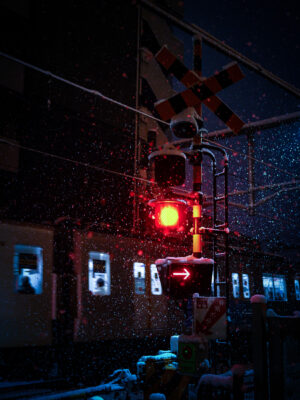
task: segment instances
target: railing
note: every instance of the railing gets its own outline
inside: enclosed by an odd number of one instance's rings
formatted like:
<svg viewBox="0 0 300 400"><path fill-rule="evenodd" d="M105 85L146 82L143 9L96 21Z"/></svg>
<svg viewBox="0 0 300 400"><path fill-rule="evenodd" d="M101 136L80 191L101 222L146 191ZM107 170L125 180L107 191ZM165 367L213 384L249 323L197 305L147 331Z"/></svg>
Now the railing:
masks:
<svg viewBox="0 0 300 400"><path fill-rule="evenodd" d="M300 377L300 320L299 315L289 316L279 316L272 310L268 310L264 296L260 296L260 302L253 302L253 355L255 396L255 400L295 400L300 398L300 389L299 385Z"/></svg>

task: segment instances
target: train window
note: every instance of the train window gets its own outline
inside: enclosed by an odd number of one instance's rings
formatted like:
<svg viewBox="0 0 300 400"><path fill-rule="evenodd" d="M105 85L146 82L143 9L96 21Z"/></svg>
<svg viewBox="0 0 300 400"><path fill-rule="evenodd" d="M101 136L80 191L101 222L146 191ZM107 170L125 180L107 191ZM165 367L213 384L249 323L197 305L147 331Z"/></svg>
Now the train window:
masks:
<svg viewBox="0 0 300 400"><path fill-rule="evenodd" d="M106 253L98 252L92 251L94 252L89 252L88 271L88 277L89 291L94 295L99 295L101 296L110 295L110 256Z"/></svg>
<svg viewBox="0 0 300 400"><path fill-rule="evenodd" d="M245 299L250 298L250 292L249 279L249 275L247 274L242 274L243 290L243 296Z"/></svg>
<svg viewBox="0 0 300 400"><path fill-rule="evenodd" d="M287 295L285 277L275 276L273 277L274 281L274 286L275 300L282 301L287 301Z"/></svg>
<svg viewBox="0 0 300 400"><path fill-rule="evenodd" d="M296 278L294 282L295 284L295 292L296 300L300 300L300 278Z"/></svg>
<svg viewBox="0 0 300 400"><path fill-rule="evenodd" d="M162 293L162 288L159 276L156 265L155 264L151 264L150 268L151 272L151 293L154 295L161 295Z"/></svg>
<svg viewBox="0 0 300 400"><path fill-rule="evenodd" d="M233 296L234 298L238 298L240 297L239 284L239 277L238 273L232 273L232 280Z"/></svg>
<svg viewBox="0 0 300 400"><path fill-rule="evenodd" d="M284 276L269 274L263 274L263 285L266 298L271 301L287 301L287 297L286 284Z"/></svg>
<svg viewBox="0 0 300 400"><path fill-rule="evenodd" d="M135 293L138 294L145 294L146 290L145 279L145 264L137 262L134 262L134 271L135 289Z"/></svg>
<svg viewBox="0 0 300 400"><path fill-rule="evenodd" d="M15 289L17 293L24 294L41 294L43 289L43 250L41 247L24 245L19 244L14 246L14 255L13 264L15 283Z"/></svg>

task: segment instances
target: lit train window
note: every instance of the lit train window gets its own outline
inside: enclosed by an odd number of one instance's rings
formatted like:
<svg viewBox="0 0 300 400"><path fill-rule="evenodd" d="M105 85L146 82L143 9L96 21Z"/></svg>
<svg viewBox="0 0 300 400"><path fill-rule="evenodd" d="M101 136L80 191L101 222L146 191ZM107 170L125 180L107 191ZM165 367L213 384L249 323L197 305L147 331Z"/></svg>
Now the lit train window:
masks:
<svg viewBox="0 0 300 400"><path fill-rule="evenodd" d="M275 276L273 277L274 281L274 286L275 300L283 301L287 301L287 295L285 277Z"/></svg>
<svg viewBox="0 0 300 400"><path fill-rule="evenodd" d="M151 264L150 268L151 272L151 293L154 295L161 295L162 293L162 288L159 276L156 265L155 264Z"/></svg>
<svg viewBox="0 0 300 400"><path fill-rule="evenodd" d="M232 280L233 296L234 298L238 298L240 297L239 284L239 277L238 273L232 273Z"/></svg>
<svg viewBox="0 0 300 400"><path fill-rule="evenodd" d="M294 282L295 284L295 292L296 300L300 300L300 281L299 283L300 279L298 277L297 280L296 278Z"/></svg>
<svg viewBox="0 0 300 400"><path fill-rule="evenodd" d="M268 274L263 274L263 284L265 295L267 299L267 300L276 301L287 301L287 297L286 284L284 276Z"/></svg>
<svg viewBox="0 0 300 400"><path fill-rule="evenodd" d="M134 262L134 273L135 289L135 293L138 294L145 294L146 290L145 279L145 264L137 262Z"/></svg>
<svg viewBox="0 0 300 400"><path fill-rule="evenodd" d="M246 298L250 298L250 292L249 279L249 275L247 274L242 274L243 290L243 297Z"/></svg>
<svg viewBox="0 0 300 400"><path fill-rule="evenodd" d="M40 247L24 245L14 245L14 255L13 264L15 283L15 289L17 293L24 294L41 294L43 289L43 249Z"/></svg>
<svg viewBox="0 0 300 400"><path fill-rule="evenodd" d="M100 252L96 252L92 251L94 252L89 252L88 271L88 275L89 291L94 295L99 295L101 296L110 295L110 258L109 254Z"/></svg>

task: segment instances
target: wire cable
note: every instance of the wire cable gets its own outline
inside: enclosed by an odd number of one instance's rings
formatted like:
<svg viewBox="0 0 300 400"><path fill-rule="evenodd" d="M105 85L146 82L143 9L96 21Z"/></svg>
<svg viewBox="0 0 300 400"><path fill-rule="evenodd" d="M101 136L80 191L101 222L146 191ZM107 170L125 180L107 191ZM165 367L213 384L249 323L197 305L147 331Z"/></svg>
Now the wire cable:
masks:
<svg viewBox="0 0 300 400"><path fill-rule="evenodd" d="M16 62L34 70L35 70L52 78L91 94L101 98L102 99L117 105L121 107L131 111L139 114L143 116L154 120L160 123L169 126L171 125L167 122L155 117L151 114L146 113L109 97L96 90L87 88L87 87L77 84L67 79L61 77L49 71L40 68L16 58L9 55L0 51L0 56L4 57L12 61ZM261 160L259 160L253 157L239 152L224 145L222 145L215 141L209 139L203 138L208 142L225 149L253 160L262 164L266 166L280 171L297 179L300 177L290 172L282 169L270 163L267 163Z"/></svg>
<svg viewBox="0 0 300 400"><path fill-rule="evenodd" d="M113 174L127 178L144 182L152 184L152 185L156 185L156 182L142 178L119 172L92 165L79 161L74 160L61 156L50 153L36 149L21 145L17 143L6 140L0 137L0 142L6 143L8 144L22 149L28 151L43 155L49 157L69 162L74 164L88 168L94 169L99 171ZM254 211L256 216L260 216L266 218L270 221L278 222L283 224L284 222L277 218L271 217L265 214ZM180 191L190 193L181 188ZM241 210L247 211L247 208ZM295 222L293 220L289 219L291 222ZM286 216L285 219L286 221Z"/></svg>
<svg viewBox="0 0 300 400"><path fill-rule="evenodd" d="M29 147L21 145L17 143L1 138L0 137L0 142L2 142L19 148L28 151L43 155L49 157L69 162L78 165L94 169L99 171L113 174L140 181L152 184L156 184L156 182L139 177L135 177L131 175L112 170L111 170L93 165L80 161L78 161L61 156L50 153Z"/></svg>
<svg viewBox="0 0 300 400"><path fill-rule="evenodd" d="M10 60L18 63L32 69L37 71L52 78L74 87L78 89L101 98L102 99L126 109L132 111L148 118L152 119L169 126L170 124L150 114L146 113L142 111L111 98L96 90L87 88L87 87L77 84L67 79L61 77L49 71L40 68L16 58L9 55L0 51L0 56L4 57Z"/></svg>
<svg viewBox="0 0 300 400"><path fill-rule="evenodd" d="M243 156L244 157L260 163L268 167L279 170L279 171L289 175L295 178L300 178L300 176L298 175L296 175L290 172L280 168L270 163L265 162L261 160L257 159L253 157L239 152L227 146L219 144L218 142L210 140L205 138L205 142L206 140L208 142L230 151Z"/></svg>

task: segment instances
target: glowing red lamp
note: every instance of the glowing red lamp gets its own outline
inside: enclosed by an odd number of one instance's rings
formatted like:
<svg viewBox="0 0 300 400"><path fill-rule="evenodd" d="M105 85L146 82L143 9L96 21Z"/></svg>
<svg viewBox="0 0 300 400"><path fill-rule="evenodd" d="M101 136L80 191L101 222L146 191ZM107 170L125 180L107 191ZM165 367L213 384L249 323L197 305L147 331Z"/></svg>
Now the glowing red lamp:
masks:
<svg viewBox="0 0 300 400"><path fill-rule="evenodd" d="M179 231L183 230L183 225L185 221L185 217L186 203L184 200L151 200L148 204L155 208L154 218L155 220L155 225L157 229L161 229L167 231Z"/></svg>

